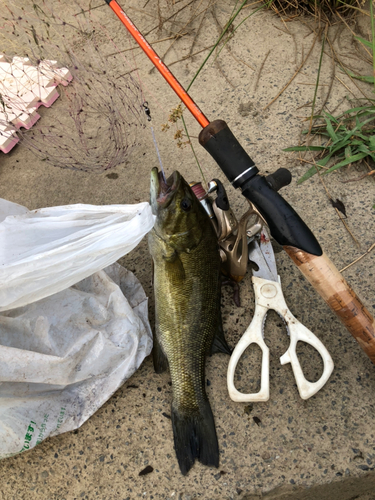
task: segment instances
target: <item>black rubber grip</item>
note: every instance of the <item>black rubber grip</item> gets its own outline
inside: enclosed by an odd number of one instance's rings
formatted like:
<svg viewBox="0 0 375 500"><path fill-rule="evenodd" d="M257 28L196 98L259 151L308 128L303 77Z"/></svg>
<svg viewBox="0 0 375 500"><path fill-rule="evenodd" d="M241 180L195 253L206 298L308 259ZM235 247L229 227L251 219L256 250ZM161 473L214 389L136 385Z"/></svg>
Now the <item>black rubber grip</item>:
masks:
<svg viewBox="0 0 375 500"><path fill-rule="evenodd" d="M312 232L290 205L277 193L277 189L287 184L288 176L285 172L271 176L271 182L274 186L274 190L265 177L257 175L259 171L249 156L229 129L225 121L216 119L203 129L199 136L199 142L210 154L215 160L226 176L235 188L241 188L243 195L256 206L268 223L273 238L281 245L292 246L318 256L322 255L322 249Z"/></svg>
<svg viewBox="0 0 375 500"><path fill-rule="evenodd" d="M235 188L241 187L241 185L256 174L258 170L253 161L230 130L225 121L221 120L214 120L199 133L199 142L209 153L214 159Z"/></svg>
<svg viewBox="0 0 375 500"><path fill-rule="evenodd" d="M311 254L319 256L322 255L322 250L314 235L297 213L286 201L282 196L272 189L264 176L257 175L242 186L242 194L254 204L264 217L268 224L273 238L282 246L286 245L295 247Z"/></svg>
<svg viewBox="0 0 375 500"><path fill-rule="evenodd" d="M273 173L267 176L266 175L266 180L275 191L279 191L281 188L286 186L290 184L292 179L292 176L289 170L285 168L280 168Z"/></svg>
<svg viewBox="0 0 375 500"><path fill-rule="evenodd" d="M213 179L217 186L217 191L216 204L221 210L226 211L230 209L229 201L227 197L226 191L222 183L219 179Z"/></svg>

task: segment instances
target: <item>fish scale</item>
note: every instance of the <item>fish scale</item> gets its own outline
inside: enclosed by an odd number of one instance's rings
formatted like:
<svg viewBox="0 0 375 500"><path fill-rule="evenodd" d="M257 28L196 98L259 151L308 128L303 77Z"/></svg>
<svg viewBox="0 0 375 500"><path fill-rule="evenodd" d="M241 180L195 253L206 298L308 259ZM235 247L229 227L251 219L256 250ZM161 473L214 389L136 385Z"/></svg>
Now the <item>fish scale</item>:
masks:
<svg viewBox="0 0 375 500"><path fill-rule="evenodd" d="M180 256L185 273L184 279L180 279L168 271L168 265L155 267L154 283L156 302L156 310L161 311L169 311L169 314L158 315L158 329L160 337L160 342L168 359L171 373L174 395L174 405L180 405L192 408L198 408L199 399L207 400L204 383L204 373L205 357L210 347L218 325L218 300L219 272L220 260L211 257L210 244L214 254L217 253L216 240L212 246L211 234L207 233L196 251ZM194 294L194 286L199 278L200 289ZM202 248L207 250L202 257ZM203 308L206 314L202 317ZM204 307L208 303L208 310Z"/></svg>

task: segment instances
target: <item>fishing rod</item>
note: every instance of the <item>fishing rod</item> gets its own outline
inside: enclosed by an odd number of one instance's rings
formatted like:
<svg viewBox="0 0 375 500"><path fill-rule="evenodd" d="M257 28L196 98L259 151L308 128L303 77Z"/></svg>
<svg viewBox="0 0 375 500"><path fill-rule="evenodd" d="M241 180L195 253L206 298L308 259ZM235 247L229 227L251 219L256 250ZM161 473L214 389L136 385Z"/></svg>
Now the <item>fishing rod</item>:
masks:
<svg viewBox="0 0 375 500"><path fill-rule="evenodd" d="M267 177L260 175L258 168L231 131L224 120L209 121L119 5L116 0L105 0L138 44L198 122L202 127L198 141L215 160L234 188L239 188L244 196L255 205L266 221L270 229L272 237L281 245L303 274L342 322L375 365L375 320L329 258L323 251L312 232L295 211L277 191L291 182L291 173L286 169L280 169Z"/></svg>

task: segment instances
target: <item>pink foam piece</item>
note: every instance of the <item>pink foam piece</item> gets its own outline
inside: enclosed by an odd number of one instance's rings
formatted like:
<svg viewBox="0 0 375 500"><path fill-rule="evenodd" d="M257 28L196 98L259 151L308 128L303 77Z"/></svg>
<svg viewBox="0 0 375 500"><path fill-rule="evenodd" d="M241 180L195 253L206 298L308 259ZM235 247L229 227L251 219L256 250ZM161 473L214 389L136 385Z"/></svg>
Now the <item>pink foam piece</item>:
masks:
<svg viewBox="0 0 375 500"><path fill-rule="evenodd" d="M41 102L38 103L38 107L43 104L44 106L49 107L59 96L59 95L55 87L51 87L47 89L45 88L41 88L40 91L40 95L39 95Z"/></svg>
<svg viewBox="0 0 375 500"><path fill-rule="evenodd" d="M11 138L13 139L9 139L3 144L2 145L0 141L0 148L2 152L6 154L19 142L19 138L15 136Z"/></svg>
<svg viewBox="0 0 375 500"><path fill-rule="evenodd" d="M27 129L28 130L29 129L39 120L40 116L36 111L31 112L33 113L27 114L29 113L24 113L17 118L17 119L12 122L18 129L22 127Z"/></svg>
<svg viewBox="0 0 375 500"><path fill-rule="evenodd" d="M9 152L19 140L17 136L15 135L15 131L13 126L9 126L9 124L2 120L0 120L0 149L5 153Z"/></svg>
<svg viewBox="0 0 375 500"><path fill-rule="evenodd" d="M59 96L60 95L56 92L57 93L49 98L51 99L39 104L42 105L42 103L45 107L49 107L56 101Z"/></svg>
<svg viewBox="0 0 375 500"><path fill-rule="evenodd" d="M19 140L15 134L14 127L30 129L41 116L35 111L42 105L48 108L54 103L59 96L56 86L60 84L67 86L73 78L67 68L59 68L57 61L41 61L37 67L33 66L28 58L16 57L10 62L4 55L0 53L0 90L6 109L0 112L0 149L5 153L9 152ZM10 125L8 127L4 123Z"/></svg>

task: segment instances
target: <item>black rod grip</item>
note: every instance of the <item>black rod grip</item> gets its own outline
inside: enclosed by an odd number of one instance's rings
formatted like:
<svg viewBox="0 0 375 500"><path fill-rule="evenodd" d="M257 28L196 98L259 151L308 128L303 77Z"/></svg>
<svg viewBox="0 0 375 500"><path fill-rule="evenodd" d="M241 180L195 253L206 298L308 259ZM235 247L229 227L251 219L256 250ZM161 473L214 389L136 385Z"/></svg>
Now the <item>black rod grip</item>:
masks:
<svg viewBox="0 0 375 500"><path fill-rule="evenodd" d="M316 256L322 255L322 250L313 233L296 212L278 192L274 191L267 181L265 177L257 175L242 186L242 194L254 204L262 214L269 225L272 237L282 246L292 246Z"/></svg>
<svg viewBox="0 0 375 500"><path fill-rule="evenodd" d="M257 175L259 171L252 160L232 133L224 120L215 120L202 130L199 136L199 142L209 153L214 159L235 188L241 188L243 195L257 207L269 225L272 237L282 246L292 246L318 256L322 255L322 249L312 232L295 211L278 192L274 190L263 176Z"/></svg>
<svg viewBox="0 0 375 500"><path fill-rule="evenodd" d="M225 121L221 120L214 120L199 133L199 142L209 153L217 163L231 183L236 188L241 187L241 185L256 174L258 170L254 163L237 139L230 130Z"/></svg>

